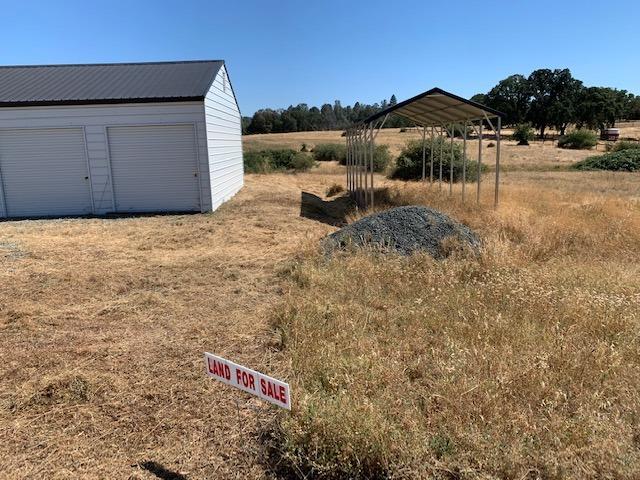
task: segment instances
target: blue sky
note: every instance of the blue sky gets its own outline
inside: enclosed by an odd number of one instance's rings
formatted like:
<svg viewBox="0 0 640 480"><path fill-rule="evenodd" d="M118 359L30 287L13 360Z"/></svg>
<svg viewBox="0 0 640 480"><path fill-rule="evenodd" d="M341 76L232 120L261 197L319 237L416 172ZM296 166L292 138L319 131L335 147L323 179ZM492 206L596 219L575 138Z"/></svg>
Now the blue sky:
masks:
<svg viewBox="0 0 640 480"><path fill-rule="evenodd" d="M437 2L405 0L399 1L287 1L195 0L169 1L2 1L2 27L0 31L0 64L78 63L194 59L225 59L244 116L264 107L283 107L299 103L318 105L340 99L345 106L358 100L371 104L395 93L399 101L436 86L466 97L489 90L497 81L513 73L529 74L534 68L567 68L587 85L612 86L640 94L640 39L638 32L640 1L620 0L614 3L581 1Z"/></svg>

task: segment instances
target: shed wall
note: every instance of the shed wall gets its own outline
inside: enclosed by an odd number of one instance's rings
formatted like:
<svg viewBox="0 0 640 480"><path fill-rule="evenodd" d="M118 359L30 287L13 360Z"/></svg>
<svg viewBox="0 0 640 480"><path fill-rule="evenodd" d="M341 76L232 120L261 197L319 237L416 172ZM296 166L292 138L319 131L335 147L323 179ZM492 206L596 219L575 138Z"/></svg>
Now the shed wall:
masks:
<svg viewBox="0 0 640 480"><path fill-rule="evenodd" d="M243 177L244 173L242 147L241 115L231 86L226 68L222 66L205 97L204 104L206 124L206 136L208 153L210 186L213 210L229 199L243 186Z"/></svg>
<svg viewBox="0 0 640 480"><path fill-rule="evenodd" d="M202 102L181 102L176 103L101 105L76 106L34 107L20 107L0 108L0 129L9 128L32 128L73 126L84 128L91 185L93 194L94 214L104 214L114 211L113 190L111 180L106 131L107 126L130 125L194 124L196 130L202 200L202 211L208 211L217 206L212 204L211 192L214 184L210 179L211 166L207 156L211 150L209 142L209 123L205 124L204 106ZM219 191L231 190L216 182ZM5 214L0 194L0 215ZM213 101L211 108L218 108ZM242 161L240 145L240 167ZM215 129L211 129L211 134L215 134ZM232 178L232 174L222 179ZM220 143L228 141L221 138ZM240 144L239 137L236 143Z"/></svg>

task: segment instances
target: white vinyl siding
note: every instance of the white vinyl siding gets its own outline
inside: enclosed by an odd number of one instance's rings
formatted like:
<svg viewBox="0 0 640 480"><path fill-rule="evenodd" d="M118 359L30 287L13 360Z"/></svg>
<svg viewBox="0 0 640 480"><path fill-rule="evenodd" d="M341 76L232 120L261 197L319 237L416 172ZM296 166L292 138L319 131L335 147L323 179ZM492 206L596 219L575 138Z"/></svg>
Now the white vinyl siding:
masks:
<svg viewBox="0 0 640 480"><path fill-rule="evenodd" d="M209 166L208 167L213 210L229 199L243 186L243 164L241 126L241 116L229 80L228 74L224 66L222 66L205 97L204 103L208 157Z"/></svg>
<svg viewBox="0 0 640 480"><path fill-rule="evenodd" d="M107 131L109 155L111 163L116 212L200 211L200 195L197 152L194 125L181 125L132 126L124 127L108 127Z"/></svg>
<svg viewBox="0 0 640 480"><path fill-rule="evenodd" d="M106 129L111 126L175 124L194 124L196 128L200 177L200 187L202 191L202 211L212 210L211 202L207 144L203 102L192 102L104 105L32 107L8 107L0 108L0 129L72 127L84 128L86 136L86 147L90 172L91 188L93 195L94 214L101 214L114 212L113 188L110 181L110 165L107 146Z"/></svg>
<svg viewBox="0 0 640 480"><path fill-rule="evenodd" d="M53 203L42 211L26 203L23 212L34 212L27 215L57 215L90 213L101 215L121 210L132 211L190 210L211 211L233 196L243 185L243 169L241 117L226 69L222 65L203 100L186 102L168 102L101 105L8 107L0 107L0 130L67 130L74 133L74 155L67 155L69 166L58 165L58 174L54 173L55 162L42 163L34 160L31 177L41 179L36 188L41 192L53 192L57 185L66 185L57 175L67 175L77 180L81 155L84 167L81 172L84 188L81 201L77 183L67 192L69 197L77 194L78 204L72 209L54 207ZM186 196L182 199L176 190L172 194L176 200L173 205L167 205L167 198L155 198L156 205L143 202L135 208L132 197L127 201L122 194L123 186L133 191L133 183L125 184L126 168L130 168L134 157L138 158L150 168L164 169L165 173ZM129 146L129 154L118 149L123 145L109 145L109 134L121 128L162 127L173 128L180 125L189 127L189 146L180 139L186 138L186 129L179 138L158 136L146 143ZM23 187L24 178L16 180L13 163L2 170L0 163L0 217L17 215L15 199L17 194L13 190L19 187L25 192L34 186ZM197 176L186 178L186 170L171 171L177 165L167 163L167 157L184 158L197 163L189 165L189 175L198 172ZM28 154L25 160L38 157L39 153L35 151ZM118 200L118 185L112 179L119 174L120 197ZM132 176L139 179L139 171L132 171ZM34 148L46 148L36 142ZM116 163L124 158L123 162L114 166L113 155ZM51 153L57 148L54 141Z"/></svg>
<svg viewBox="0 0 640 480"><path fill-rule="evenodd" d="M37 129L26 129L0 129L0 170L2 174L4 215L14 217L80 215L93 213L92 202L83 128L59 128Z"/></svg>

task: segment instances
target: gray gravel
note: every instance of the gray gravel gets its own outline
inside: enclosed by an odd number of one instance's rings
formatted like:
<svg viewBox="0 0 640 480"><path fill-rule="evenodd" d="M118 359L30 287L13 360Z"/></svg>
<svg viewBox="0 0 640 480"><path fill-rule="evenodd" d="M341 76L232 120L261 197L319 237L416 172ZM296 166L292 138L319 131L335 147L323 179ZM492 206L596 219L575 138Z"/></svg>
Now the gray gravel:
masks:
<svg viewBox="0 0 640 480"><path fill-rule="evenodd" d="M456 239L463 245L468 245L476 251L480 245L480 239L472 230L439 211L421 206L403 206L367 216L341 229L327 237L326 246L329 251L337 249L344 249L354 246L360 247L367 246L380 250L396 252L405 255L418 251L425 251L435 258L440 259L447 256L448 249L443 248L442 241L450 236Z"/></svg>

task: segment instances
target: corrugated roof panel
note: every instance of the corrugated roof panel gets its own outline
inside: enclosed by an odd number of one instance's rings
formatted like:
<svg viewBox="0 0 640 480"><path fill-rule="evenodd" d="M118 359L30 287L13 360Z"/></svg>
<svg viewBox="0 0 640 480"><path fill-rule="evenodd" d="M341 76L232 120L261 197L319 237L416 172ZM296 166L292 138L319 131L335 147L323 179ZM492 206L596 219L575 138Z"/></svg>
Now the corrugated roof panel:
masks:
<svg viewBox="0 0 640 480"><path fill-rule="evenodd" d="M203 98L224 61L186 61L181 62L124 63L114 64L19 66L0 66L0 106L36 105L86 103L120 103L153 100L179 101Z"/></svg>
<svg viewBox="0 0 640 480"><path fill-rule="evenodd" d="M462 98L438 88L434 88L407 100L399 103L367 118L363 123L369 123L392 113L404 116L423 126L439 125L449 123L463 122L467 120L483 119L485 115L489 117L502 116L501 112L472 101Z"/></svg>

